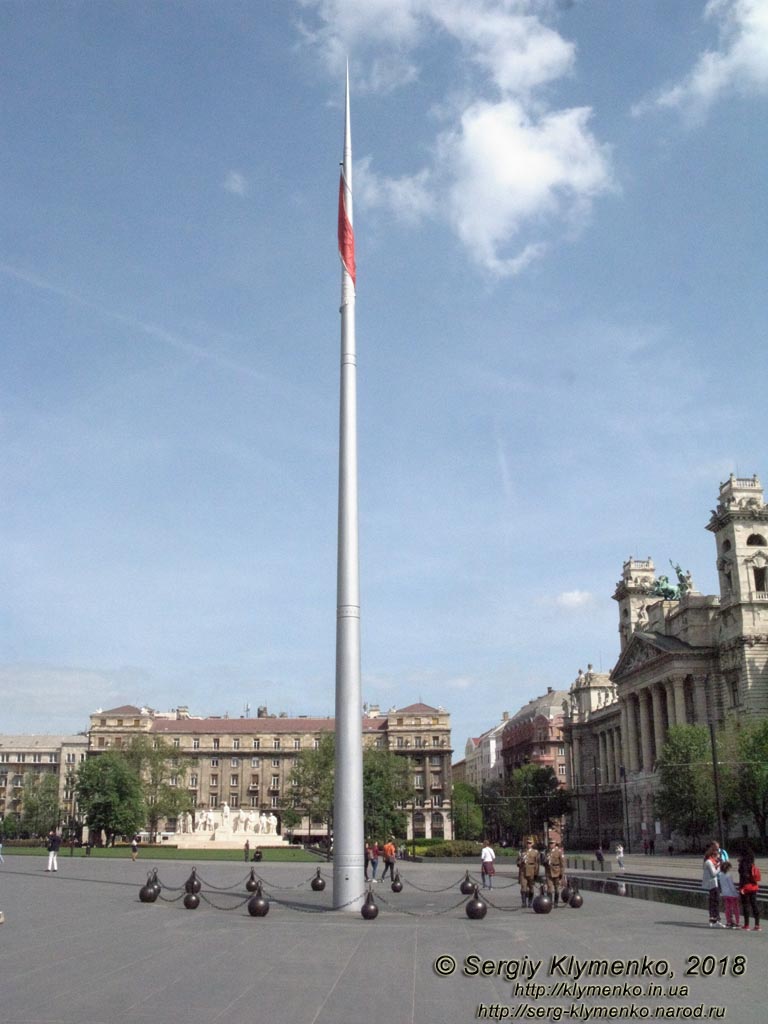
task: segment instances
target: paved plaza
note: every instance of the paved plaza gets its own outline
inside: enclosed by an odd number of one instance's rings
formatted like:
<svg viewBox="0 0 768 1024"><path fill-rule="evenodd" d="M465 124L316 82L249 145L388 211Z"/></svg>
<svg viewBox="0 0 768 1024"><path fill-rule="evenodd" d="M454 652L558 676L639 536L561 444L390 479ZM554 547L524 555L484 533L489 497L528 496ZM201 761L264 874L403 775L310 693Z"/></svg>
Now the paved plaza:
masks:
<svg viewBox="0 0 768 1024"><path fill-rule="evenodd" d="M768 933L708 929L706 911L585 891L582 909L559 909L545 916L521 908L515 873L501 862L484 920L469 920L459 888L466 864L402 864L403 892L395 895L387 883L373 887L381 909L376 920L367 922L357 913L331 911L331 865L321 865L328 886L322 894L311 891L313 864L257 864L272 906L264 919L247 915L245 883L249 869L245 864L210 862L199 865L204 898L198 910L185 910L178 896L191 867L187 862L158 862L165 899L146 905L137 898L152 862L147 856L138 861L60 856L58 874L45 873L45 859L8 855L0 871L0 907L6 918L0 929L0 1024L217 1024L225 1021L279 1024L366 1024L373 1019L394 1024L468 1024L474 1020L722 1019L739 1024L764 1022ZM649 870L652 858L629 858L629 870ZM696 861L679 859L675 871L696 875ZM602 959L613 963L613 976L605 976ZM663 858L656 858L653 868L667 873Z"/></svg>

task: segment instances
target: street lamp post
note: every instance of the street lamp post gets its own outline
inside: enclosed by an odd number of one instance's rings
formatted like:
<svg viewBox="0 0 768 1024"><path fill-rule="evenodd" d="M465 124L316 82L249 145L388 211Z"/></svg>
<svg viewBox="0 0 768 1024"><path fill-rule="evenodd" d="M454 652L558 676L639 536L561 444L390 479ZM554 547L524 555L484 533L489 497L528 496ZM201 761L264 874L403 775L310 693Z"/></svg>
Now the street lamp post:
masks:
<svg viewBox="0 0 768 1024"><path fill-rule="evenodd" d="M623 803L624 807L626 852L631 854L631 843L629 823L629 813L627 787L626 767L622 764L620 767L620 775L622 782Z"/></svg>
<svg viewBox="0 0 768 1024"><path fill-rule="evenodd" d="M600 796L598 778L598 774L600 770L597 765L597 759L593 755L594 784L596 804L598 839L598 847L602 847L602 824L601 815Z"/></svg>

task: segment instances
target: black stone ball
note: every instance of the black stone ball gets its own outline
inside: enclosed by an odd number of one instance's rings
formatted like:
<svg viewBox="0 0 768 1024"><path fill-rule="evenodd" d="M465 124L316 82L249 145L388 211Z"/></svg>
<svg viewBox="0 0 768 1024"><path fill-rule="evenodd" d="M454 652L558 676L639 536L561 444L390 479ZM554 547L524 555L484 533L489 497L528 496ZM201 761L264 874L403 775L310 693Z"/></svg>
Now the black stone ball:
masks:
<svg viewBox="0 0 768 1024"><path fill-rule="evenodd" d="M569 903L569 907L576 909L580 908L583 904L583 898L580 892L576 891L571 896Z"/></svg>
<svg viewBox="0 0 768 1024"><path fill-rule="evenodd" d="M552 900L547 893L542 892L533 899L532 906L535 913L540 914L547 914L551 912L553 907Z"/></svg>
<svg viewBox="0 0 768 1024"><path fill-rule="evenodd" d="M321 877L320 873L320 869L318 867L316 875L313 879L311 883L311 887L313 891L319 892L324 890L326 886L325 880Z"/></svg>
<svg viewBox="0 0 768 1024"><path fill-rule="evenodd" d="M148 882L148 883L141 887L139 894L139 898L141 902L152 903L156 901L158 896L158 892L154 886Z"/></svg>
<svg viewBox="0 0 768 1024"><path fill-rule="evenodd" d="M252 897L247 904L248 913L252 916L257 917L265 917L269 911L269 901L263 895L259 894Z"/></svg>
<svg viewBox="0 0 768 1024"><path fill-rule="evenodd" d="M364 919L369 920L374 920L378 915L379 909L375 902L370 891L361 909L361 914Z"/></svg>
<svg viewBox="0 0 768 1024"><path fill-rule="evenodd" d="M184 895L183 903L186 909L192 910L197 908L200 903L200 897L195 892L188 892Z"/></svg>
<svg viewBox="0 0 768 1024"><path fill-rule="evenodd" d="M392 892L396 893L400 893L403 888L403 884L398 874L392 882L391 887Z"/></svg>
<svg viewBox="0 0 768 1024"><path fill-rule="evenodd" d="M469 877L469 872L467 872L460 885L460 892L465 895L470 895L475 892L476 887Z"/></svg>
<svg viewBox="0 0 768 1024"><path fill-rule="evenodd" d="M466 902L465 911L469 919L479 920L485 917L487 912L487 904L480 898L477 886L474 886L474 896Z"/></svg>

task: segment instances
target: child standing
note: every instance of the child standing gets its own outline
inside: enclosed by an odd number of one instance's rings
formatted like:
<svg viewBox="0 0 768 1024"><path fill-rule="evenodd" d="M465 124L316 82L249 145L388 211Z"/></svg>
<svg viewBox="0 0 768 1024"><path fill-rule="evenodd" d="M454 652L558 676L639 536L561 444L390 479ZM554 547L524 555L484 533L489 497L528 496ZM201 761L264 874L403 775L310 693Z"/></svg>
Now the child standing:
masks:
<svg viewBox="0 0 768 1024"><path fill-rule="evenodd" d="M740 924L740 912L739 908L740 902L738 890L730 874L731 864L729 860L721 863L719 883L724 904L726 927L731 929L738 928Z"/></svg>

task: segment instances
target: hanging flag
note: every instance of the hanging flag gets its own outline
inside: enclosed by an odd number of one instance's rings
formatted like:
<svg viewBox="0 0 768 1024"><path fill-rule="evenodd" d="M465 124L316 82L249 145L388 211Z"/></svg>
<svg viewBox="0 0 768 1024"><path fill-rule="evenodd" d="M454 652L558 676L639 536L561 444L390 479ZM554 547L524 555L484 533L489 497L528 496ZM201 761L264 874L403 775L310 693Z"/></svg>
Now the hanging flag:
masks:
<svg viewBox="0 0 768 1024"><path fill-rule="evenodd" d="M352 280L353 284L356 284L356 271L354 247L354 236L352 224L347 214L346 197L346 184L343 169L340 176L338 220L338 239L339 253L344 267Z"/></svg>

